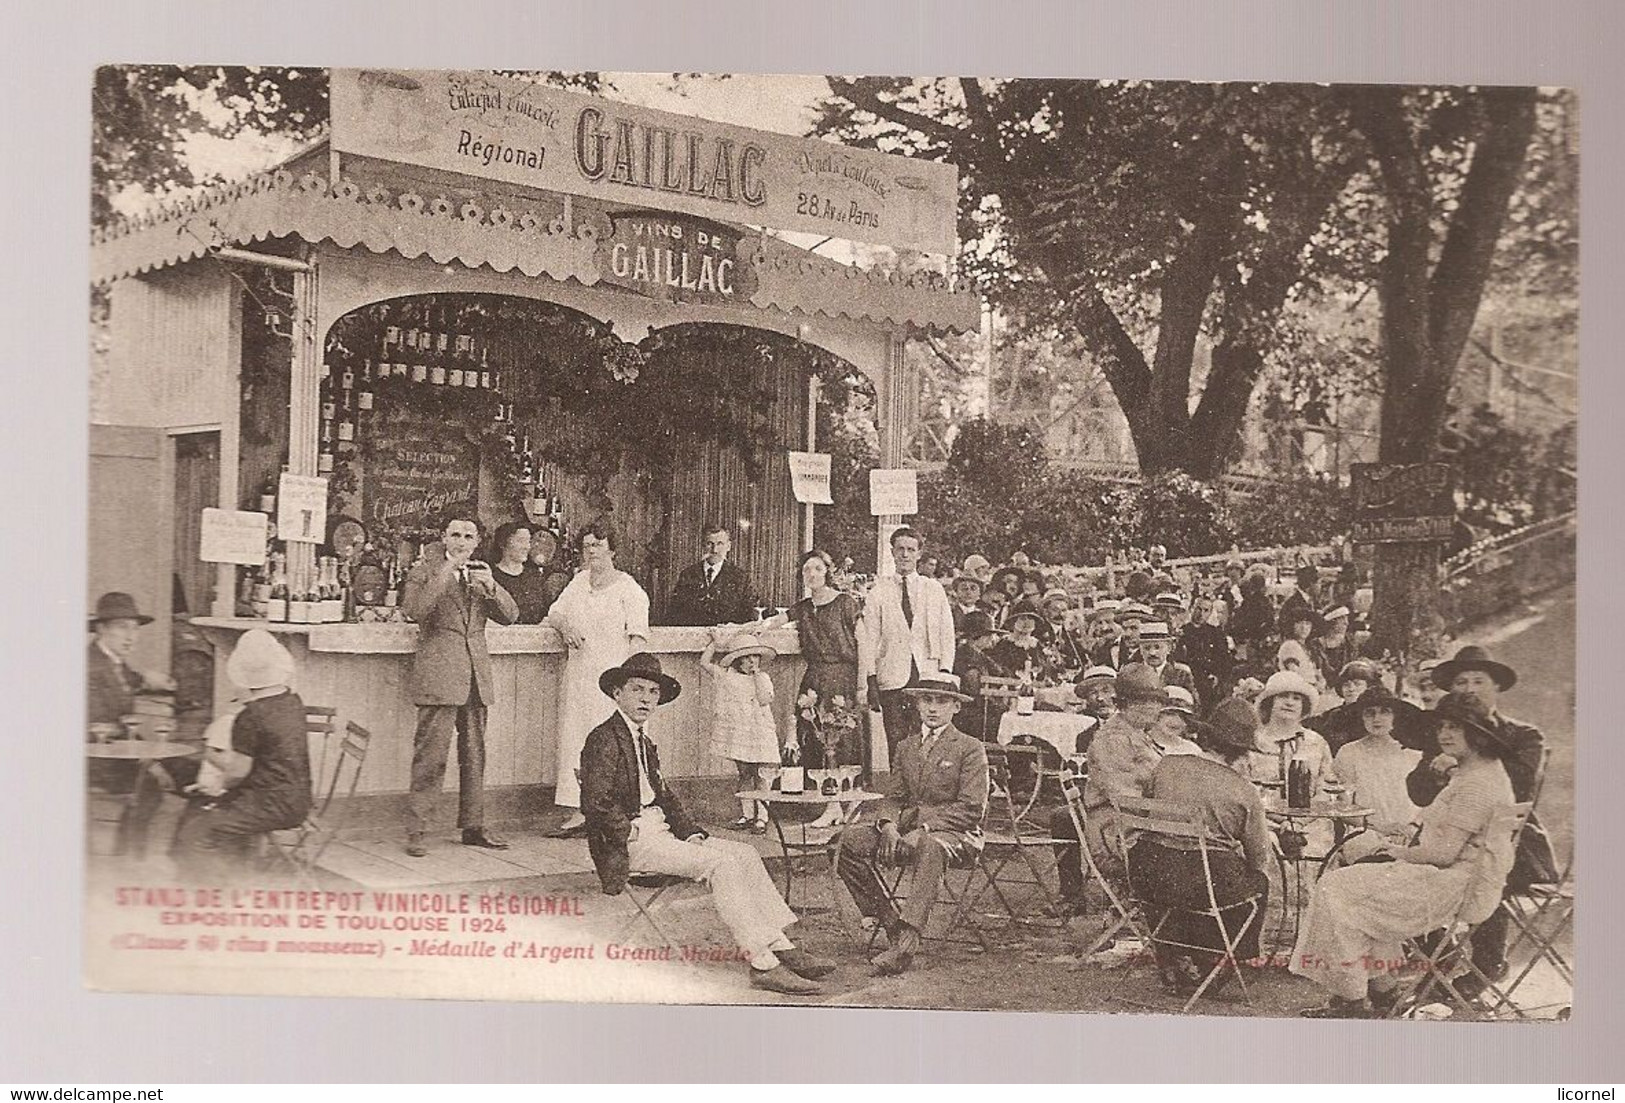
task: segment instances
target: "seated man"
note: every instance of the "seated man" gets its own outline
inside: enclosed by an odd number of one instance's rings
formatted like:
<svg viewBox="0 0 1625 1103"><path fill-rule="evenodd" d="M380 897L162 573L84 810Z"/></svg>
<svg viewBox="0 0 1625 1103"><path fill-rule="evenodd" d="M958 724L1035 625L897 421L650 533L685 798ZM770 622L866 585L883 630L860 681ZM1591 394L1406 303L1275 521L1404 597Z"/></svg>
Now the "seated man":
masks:
<svg viewBox="0 0 1625 1103"><path fill-rule="evenodd" d="M834 965L795 947L783 930L797 919L780 896L755 849L745 843L710 838L691 819L661 776L657 751L644 729L655 708L676 698L682 690L676 679L664 673L656 656L640 652L599 676L600 689L615 701L616 713L589 733L581 757L581 797L591 855L605 895L620 895L631 871L671 875L708 883L717 909L736 943L748 953L750 982L755 987L792 995L811 995L823 991L815 981L833 971Z"/></svg>
<svg viewBox="0 0 1625 1103"><path fill-rule="evenodd" d="M126 736L125 717L135 714L135 696L140 692L175 689L175 683L165 675L142 671L129 663L140 628L154 619L140 611L132 595L116 591L102 594L88 625L93 637L87 650L87 722L92 734ZM139 762L92 759L87 766L91 785L113 794L135 794L134 805L120 822L116 844L118 852L144 853L147 828L163 794L150 777L143 776Z"/></svg>
<svg viewBox="0 0 1625 1103"><path fill-rule="evenodd" d="M227 677L244 691L246 703L232 722L230 754L210 750L209 762L229 774L241 773L236 755L250 760L242 780L221 795L197 794L183 815L174 843L173 856L181 875L193 884L222 885L240 874L255 840L272 831L297 827L308 814L314 801L304 703L289 687L295 665L289 652L264 628L243 633L226 664Z"/></svg>
<svg viewBox="0 0 1625 1103"><path fill-rule="evenodd" d="M968 697L961 691L958 676L938 672L920 679L905 690L913 699L922 721L921 729L900 742L895 766L897 818L849 827L841 837L836 869L862 915L880 922L890 938L890 947L871 962L879 974L900 974L910 967L948 866L982 847L982 827L988 804L989 766L983 743L953 726L953 718ZM876 864L913 866L915 877L901 916L894 908L878 872Z"/></svg>

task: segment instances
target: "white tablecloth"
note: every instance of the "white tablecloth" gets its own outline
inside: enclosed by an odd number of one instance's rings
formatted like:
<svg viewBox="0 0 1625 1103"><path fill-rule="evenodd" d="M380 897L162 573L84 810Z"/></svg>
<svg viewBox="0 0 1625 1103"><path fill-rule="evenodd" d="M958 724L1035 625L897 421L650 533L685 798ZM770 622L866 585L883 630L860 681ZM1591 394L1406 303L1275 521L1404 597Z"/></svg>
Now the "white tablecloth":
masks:
<svg viewBox="0 0 1625 1103"><path fill-rule="evenodd" d="M1079 735L1098 725L1098 720L1084 714L1060 712L1035 712L1029 715L1020 715L1012 709L1002 715L997 738L1000 745L1008 745L1018 735L1030 735L1049 743L1066 759L1078 753L1077 743Z"/></svg>

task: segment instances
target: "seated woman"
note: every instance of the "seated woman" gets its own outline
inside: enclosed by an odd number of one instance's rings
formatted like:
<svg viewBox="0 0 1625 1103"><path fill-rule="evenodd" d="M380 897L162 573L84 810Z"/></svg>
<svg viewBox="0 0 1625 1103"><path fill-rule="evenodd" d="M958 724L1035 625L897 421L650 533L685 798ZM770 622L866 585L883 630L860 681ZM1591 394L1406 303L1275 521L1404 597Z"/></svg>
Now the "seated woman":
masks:
<svg viewBox="0 0 1625 1103"><path fill-rule="evenodd" d="M1432 714L1441 750L1458 761L1450 781L1431 805L1421 810L1422 831L1415 846L1386 845L1360 863L1327 872L1316 884L1289 969L1322 985L1331 997L1326 1005L1302 1012L1307 1017L1367 1017L1384 1015L1397 999L1397 964L1403 961L1403 941L1441 928L1457 917L1469 923L1482 922L1496 910L1514 856L1508 814L1515 797L1501 759L1513 750L1476 699L1453 692L1441 700Z"/></svg>
<svg viewBox="0 0 1625 1103"><path fill-rule="evenodd" d="M1034 679L1047 680L1053 672L1040 633L1043 622L1041 616L1037 611L1025 606L1019 606L1010 614L1008 622L1009 634L995 644L987 653L1001 667L1011 672L1011 676L1020 677L1030 665Z"/></svg>
<svg viewBox="0 0 1625 1103"><path fill-rule="evenodd" d="M1406 779L1421 759L1421 751L1406 748L1396 737L1401 727L1408 732L1420 724L1423 714L1420 710L1397 697L1378 681L1353 702L1362 729L1358 738L1344 744L1333 758L1337 774L1348 790L1355 805L1373 810L1368 832L1350 839L1344 854L1353 858L1384 842L1408 843L1418 811L1407 792Z"/></svg>
<svg viewBox="0 0 1625 1103"><path fill-rule="evenodd" d="M1259 933L1269 886L1266 870L1273 861L1265 812L1257 789L1244 778L1241 765L1252 750L1257 732L1257 716L1247 702L1232 698L1218 704L1208 722L1193 727L1199 754L1165 756L1152 772L1148 795L1154 799L1178 802L1200 808L1207 827L1218 838L1220 850L1208 849L1216 899L1221 908L1259 894L1258 909L1236 944L1239 961L1259 957ZM1146 903L1148 921L1154 930L1162 922L1158 938L1211 948L1205 952L1158 944L1154 947L1165 987L1176 992L1192 992L1226 948L1219 926L1211 917L1185 914L1172 909L1210 906L1201 855L1192 839L1144 836L1134 843L1128 858L1134 895ZM1239 907L1225 913L1225 926L1233 935L1247 917L1247 908Z"/></svg>

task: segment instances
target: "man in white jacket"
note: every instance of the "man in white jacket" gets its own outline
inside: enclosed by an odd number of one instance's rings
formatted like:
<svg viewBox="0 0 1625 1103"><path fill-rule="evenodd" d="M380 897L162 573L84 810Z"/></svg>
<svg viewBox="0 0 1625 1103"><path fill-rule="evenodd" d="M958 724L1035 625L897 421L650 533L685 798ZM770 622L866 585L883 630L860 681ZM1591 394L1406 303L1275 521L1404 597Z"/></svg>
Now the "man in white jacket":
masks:
<svg viewBox="0 0 1625 1103"><path fill-rule="evenodd" d="M890 535L890 544L897 575L880 577L868 595L859 629L859 672L866 678L869 706L881 710L889 752L917 728L918 721L903 689L922 676L952 672L955 659L955 642L952 606L940 581L917 573L923 540L916 531L903 526Z"/></svg>

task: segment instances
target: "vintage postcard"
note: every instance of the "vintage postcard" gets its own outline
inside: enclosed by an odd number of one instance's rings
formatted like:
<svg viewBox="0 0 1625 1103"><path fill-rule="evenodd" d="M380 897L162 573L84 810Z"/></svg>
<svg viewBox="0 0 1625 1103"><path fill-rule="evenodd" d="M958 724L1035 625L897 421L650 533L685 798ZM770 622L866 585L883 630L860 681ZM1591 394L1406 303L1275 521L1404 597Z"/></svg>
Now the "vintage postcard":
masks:
<svg viewBox="0 0 1625 1103"><path fill-rule="evenodd" d="M107 65L94 78L86 761L85 983L122 991L1523 1021L1567 1019L1572 1000L1579 125L1577 95L1559 88Z"/></svg>

